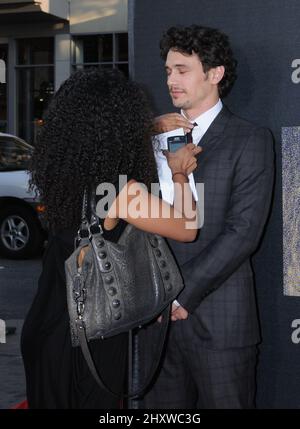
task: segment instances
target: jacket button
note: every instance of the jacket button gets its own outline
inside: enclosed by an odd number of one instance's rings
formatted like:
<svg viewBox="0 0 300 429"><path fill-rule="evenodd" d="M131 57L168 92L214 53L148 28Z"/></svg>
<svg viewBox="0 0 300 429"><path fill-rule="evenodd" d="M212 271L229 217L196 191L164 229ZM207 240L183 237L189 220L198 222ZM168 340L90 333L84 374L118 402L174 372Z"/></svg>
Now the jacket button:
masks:
<svg viewBox="0 0 300 429"><path fill-rule="evenodd" d="M166 280L169 280L170 276L169 272L166 272L164 276L165 281Z"/></svg>
<svg viewBox="0 0 300 429"><path fill-rule="evenodd" d="M161 251L158 249L156 249L156 252L155 250L157 257L161 257Z"/></svg>
<svg viewBox="0 0 300 429"><path fill-rule="evenodd" d="M116 320L119 320L121 317L121 313L117 313L114 315L114 319Z"/></svg>
<svg viewBox="0 0 300 429"><path fill-rule="evenodd" d="M105 259L107 255L106 252L101 251L99 254L100 259Z"/></svg>
<svg viewBox="0 0 300 429"><path fill-rule="evenodd" d="M116 295L117 291L116 288L112 287L111 286L108 290L109 295L112 296Z"/></svg>
<svg viewBox="0 0 300 429"><path fill-rule="evenodd" d="M111 267L111 263L110 262L106 262L104 265L105 269L109 270Z"/></svg>
<svg viewBox="0 0 300 429"><path fill-rule="evenodd" d="M165 268L166 266L166 262L163 260L160 261L160 266L161 268Z"/></svg>
<svg viewBox="0 0 300 429"><path fill-rule="evenodd" d="M173 286L171 283L167 285L167 291L171 291L173 287Z"/></svg>
<svg viewBox="0 0 300 429"><path fill-rule="evenodd" d="M97 247L101 247L100 248L104 246L104 241L102 240L97 243Z"/></svg>
<svg viewBox="0 0 300 429"><path fill-rule="evenodd" d="M114 279L113 276L107 276L105 277L105 281L107 284L111 284L112 283Z"/></svg>

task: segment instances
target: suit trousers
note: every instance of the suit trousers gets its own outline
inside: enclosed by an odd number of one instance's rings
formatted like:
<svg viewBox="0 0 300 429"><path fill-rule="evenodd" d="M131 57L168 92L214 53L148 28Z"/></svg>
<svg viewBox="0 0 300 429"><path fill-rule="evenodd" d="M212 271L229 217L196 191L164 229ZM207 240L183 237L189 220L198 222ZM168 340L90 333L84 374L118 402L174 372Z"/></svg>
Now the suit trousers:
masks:
<svg viewBox="0 0 300 429"><path fill-rule="evenodd" d="M172 322L169 335L167 346L160 370L153 386L145 396L139 406L140 408L153 409L254 409L255 388L255 378L257 349L255 345L243 348L213 349L206 348L204 341L196 336L192 330L193 316L190 316L187 320ZM151 328L151 339L148 343L148 353L144 354L144 359L152 359L150 355L155 352L155 331L159 330L157 321ZM149 353L149 347L153 348L152 353Z"/></svg>

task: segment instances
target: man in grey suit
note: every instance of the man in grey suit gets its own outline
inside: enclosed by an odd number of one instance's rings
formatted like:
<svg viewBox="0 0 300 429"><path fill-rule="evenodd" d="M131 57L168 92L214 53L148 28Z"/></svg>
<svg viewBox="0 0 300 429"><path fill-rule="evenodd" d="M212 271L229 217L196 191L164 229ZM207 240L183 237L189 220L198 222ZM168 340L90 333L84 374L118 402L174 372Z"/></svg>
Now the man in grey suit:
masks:
<svg viewBox="0 0 300 429"><path fill-rule="evenodd" d="M250 257L258 247L269 211L273 185L273 140L268 130L256 126L234 115L220 101L230 90L236 77L236 64L226 35L214 29L197 26L185 27L172 27L165 33L161 41L161 56L166 61L167 83L174 106L181 109L181 113L172 113L156 118L155 125L158 133L181 127L192 130L193 143L202 145L203 150L198 157L198 166L194 173L195 183L204 183L204 224L195 242L187 243L169 241L182 272L185 286L172 309L172 324L162 368L153 387L145 397L144 407L152 408L254 408L255 386L256 346L260 339L259 327Z"/></svg>

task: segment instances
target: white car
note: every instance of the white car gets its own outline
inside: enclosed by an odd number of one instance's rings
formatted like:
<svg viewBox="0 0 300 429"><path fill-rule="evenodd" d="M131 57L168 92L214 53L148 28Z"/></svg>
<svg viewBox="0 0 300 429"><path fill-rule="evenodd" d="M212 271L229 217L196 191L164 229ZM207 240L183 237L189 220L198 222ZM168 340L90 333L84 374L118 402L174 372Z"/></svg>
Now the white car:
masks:
<svg viewBox="0 0 300 429"><path fill-rule="evenodd" d="M0 133L0 256L8 258L19 259L28 258L36 255L42 251L43 246L46 236L45 230L43 226L43 214L44 208L39 202L34 192L29 190L29 175L27 171L28 165L33 148L23 140L15 136L8 134Z"/></svg>

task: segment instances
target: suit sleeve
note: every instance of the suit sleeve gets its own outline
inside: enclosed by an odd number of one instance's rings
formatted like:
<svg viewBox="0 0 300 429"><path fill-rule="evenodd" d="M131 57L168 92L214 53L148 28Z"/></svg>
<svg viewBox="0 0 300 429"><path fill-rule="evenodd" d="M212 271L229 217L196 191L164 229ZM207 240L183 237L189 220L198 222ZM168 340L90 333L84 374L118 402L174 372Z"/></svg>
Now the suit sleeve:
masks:
<svg viewBox="0 0 300 429"><path fill-rule="evenodd" d="M203 251L181 267L185 287L179 296L178 300L182 306L192 313L205 297L222 285L257 248L269 211L273 187L274 166L273 139L270 132L266 129L260 128L255 130L248 139L238 161L233 181L230 202L223 230Z"/></svg>

